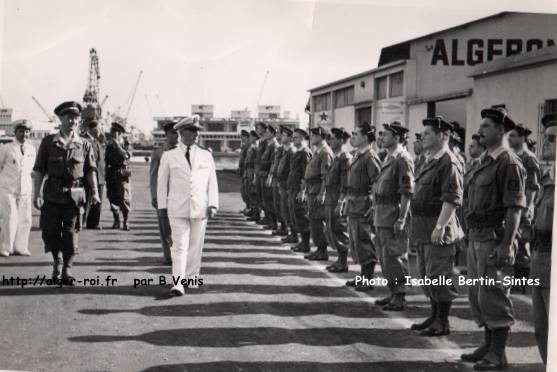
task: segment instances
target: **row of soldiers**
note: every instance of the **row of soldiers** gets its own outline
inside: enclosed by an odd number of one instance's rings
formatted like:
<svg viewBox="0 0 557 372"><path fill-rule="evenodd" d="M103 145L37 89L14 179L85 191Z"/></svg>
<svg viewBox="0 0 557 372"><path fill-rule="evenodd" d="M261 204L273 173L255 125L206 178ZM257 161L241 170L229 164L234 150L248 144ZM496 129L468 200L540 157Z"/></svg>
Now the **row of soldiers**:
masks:
<svg viewBox="0 0 557 372"><path fill-rule="evenodd" d="M500 284L490 285L488 279L500 280L505 275L511 277L517 251L527 251L532 247L530 276L540 281L532 290L536 336L541 356L546 362L549 294L549 281L554 185L554 165L542 175L536 158L525 146L529 130L512 120L503 108L487 108L481 111L481 124L470 145L470 159L467 163L455 146L459 129L439 116L424 119L419 145L422 149L414 161L406 149L408 130L398 122L383 125L379 131L365 122L349 134L344 128L312 128L309 134L302 129L278 128L263 122L257 123L254 131L242 131L243 144L239 166L242 177L242 195L247 207L243 212L249 219L271 230L273 235L285 235L282 242L295 244L292 251L303 252L308 260L328 260L327 245L338 252L338 260L326 268L331 272L348 272L348 252L361 269L361 274L345 283L359 292L373 290L375 266L380 263L383 277L387 280L390 295L375 302L386 311L402 311L406 304L409 240L415 244L418 271L421 278L438 279L437 284L421 286L431 305L431 315L421 323L413 324L411 328L425 336L441 336L450 334L449 315L452 303L458 294L453 281L447 281L453 274L459 246L466 242L468 279L475 279L468 289L471 313L478 326L484 328L484 343L472 353L460 356L463 361L474 362L474 370L499 370L507 367L505 348L510 328L515 320L509 285ZM545 128L542 156L544 161L554 164L557 121L554 115L546 115L541 122ZM317 249L310 253L310 236ZM313 149L307 147L310 136ZM349 151L346 145L349 141L353 151Z"/></svg>

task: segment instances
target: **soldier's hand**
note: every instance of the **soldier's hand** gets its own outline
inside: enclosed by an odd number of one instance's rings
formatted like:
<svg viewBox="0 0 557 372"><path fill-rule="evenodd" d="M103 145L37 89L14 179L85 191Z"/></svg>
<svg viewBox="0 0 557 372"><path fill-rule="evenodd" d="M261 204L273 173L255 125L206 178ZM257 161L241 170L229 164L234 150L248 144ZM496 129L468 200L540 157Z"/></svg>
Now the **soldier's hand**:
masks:
<svg viewBox="0 0 557 372"><path fill-rule="evenodd" d="M431 241L433 244L440 245L444 244L444 235L445 227L441 228L437 228L437 226L436 226L433 231L431 235Z"/></svg>
<svg viewBox="0 0 557 372"><path fill-rule="evenodd" d="M92 205L100 204L101 202L100 198L98 194L99 193L95 193L92 197L91 201Z"/></svg>
<svg viewBox="0 0 557 372"><path fill-rule="evenodd" d="M35 207L35 208L40 210L42 207L44 203L43 199L39 196L38 196L33 199L33 204Z"/></svg>
<svg viewBox="0 0 557 372"><path fill-rule="evenodd" d="M326 196L325 192L323 192L319 194L318 199L319 204L324 205L326 197Z"/></svg>
<svg viewBox="0 0 557 372"><path fill-rule="evenodd" d="M404 234L405 221L400 219L396 221L393 227L395 237L402 237Z"/></svg>
<svg viewBox="0 0 557 372"><path fill-rule="evenodd" d="M338 213L337 215L340 216L345 216L346 214L346 200L344 199L342 199L340 203L337 207L339 212Z"/></svg>
<svg viewBox="0 0 557 372"><path fill-rule="evenodd" d="M271 187L272 185L272 178L273 177L269 176L266 181L266 183L267 187Z"/></svg>
<svg viewBox="0 0 557 372"><path fill-rule="evenodd" d="M298 195L298 201L304 203L302 202L306 202L307 196L306 198L306 193L304 191L300 191Z"/></svg>
<svg viewBox="0 0 557 372"><path fill-rule="evenodd" d="M207 215L209 219L213 219L215 218L217 213L217 209L214 207L208 207L207 210Z"/></svg>
<svg viewBox="0 0 557 372"><path fill-rule="evenodd" d="M510 266L514 265L514 256L513 252L512 245L510 246L498 245L489 257L492 258L496 258L496 266L500 269Z"/></svg>
<svg viewBox="0 0 557 372"><path fill-rule="evenodd" d="M152 204L153 208L157 209L157 204L158 206L157 199L155 198L153 199L152 200Z"/></svg>

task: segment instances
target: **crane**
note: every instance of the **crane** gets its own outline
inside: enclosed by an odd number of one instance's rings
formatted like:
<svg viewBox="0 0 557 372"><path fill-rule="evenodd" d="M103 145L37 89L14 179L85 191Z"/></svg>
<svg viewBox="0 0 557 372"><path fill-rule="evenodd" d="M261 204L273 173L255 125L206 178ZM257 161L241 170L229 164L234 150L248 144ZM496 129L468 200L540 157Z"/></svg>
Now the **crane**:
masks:
<svg viewBox="0 0 557 372"><path fill-rule="evenodd" d="M258 97L256 106L254 112L258 112L259 105L263 94L267 79L269 74L269 70L266 70L262 84L260 90Z"/></svg>
<svg viewBox="0 0 557 372"><path fill-rule="evenodd" d="M147 107L150 117L153 118L153 116L151 108L150 102L148 98L148 96L149 95L145 94L146 104L147 102Z"/></svg>
<svg viewBox="0 0 557 372"><path fill-rule="evenodd" d="M129 103L128 108L124 119L126 122L129 115L137 90L143 72L141 69L140 71L134 87L132 93Z"/></svg>
<svg viewBox="0 0 557 372"><path fill-rule="evenodd" d="M159 94L157 92L156 97L158 101L161 112L161 113L164 117L165 113L164 115L164 110L162 104Z"/></svg>
<svg viewBox="0 0 557 372"><path fill-rule="evenodd" d="M101 103L100 102L100 107L102 108L109 97L107 94Z"/></svg>
<svg viewBox="0 0 557 372"><path fill-rule="evenodd" d="M89 66L87 86L83 98L83 102L84 108L82 114L84 121L100 119L101 115L101 106L99 103L99 82L100 78L99 59L95 48L91 48L89 52Z"/></svg>
<svg viewBox="0 0 557 372"><path fill-rule="evenodd" d="M33 96L32 97L33 101L37 104L40 109L48 119L49 122L56 122L55 118L48 113L48 112L38 100Z"/></svg>
<svg viewBox="0 0 557 372"><path fill-rule="evenodd" d="M6 106L3 100L1 94L0 97L0 108L2 108L6 107Z"/></svg>

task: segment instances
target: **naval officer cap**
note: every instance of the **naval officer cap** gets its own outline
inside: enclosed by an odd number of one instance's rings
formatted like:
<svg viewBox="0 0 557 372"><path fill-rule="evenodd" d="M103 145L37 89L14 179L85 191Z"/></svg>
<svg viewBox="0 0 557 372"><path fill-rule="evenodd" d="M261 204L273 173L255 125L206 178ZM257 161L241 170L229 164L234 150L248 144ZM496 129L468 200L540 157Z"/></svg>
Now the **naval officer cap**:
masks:
<svg viewBox="0 0 557 372"><path fill-rule="evenodd" d="M508 116L508 112L503 108L486 108L481 111L481 117L490 119L496 123L501 124L505 129L505 133L515 128L516 125L514 121Z"/></svg>
<svg viewBox="0 0 557 372"><path fill-rule="evenodd" d="M522 137L527 137L533 132L528 128L522 123L518 123L515 128L516 132Z"/></svg>
<svg viewBox="0 0 557 372"><path fill-rule="evenodd" d="M250 134L249 131L245 130L241 130L240 135L241 133L241 136L249 137Z"/></svg>
<svg viewBox="0 0 557 372"><path fill-rule="evenodd" d="M384 129L392 133L401 137L403 137L408 133L409 129L403 126L402 125L401 123L397 121L393 121L393 122L389 124L385 123L383 125Z"/></svg>
<svg viewBox="0 0 557 372"><path fill-rule="evenodd" d="M268 124L262 121L258 121L260 122L256 122L256 124L254 125L259 126L264 129L267 129L268 125Z"/></svg>
<svg viewBox="0 0 557 372"><path fill-rule="evenodd" d="M22 128L30 130L32 130L32 123L30 120L24 119L19 119L21 120L17 120L12 123L14 130L17 130L18 128Z"/></svg>
<svg viewBox="0 0 557 372"><path fill-rule="evenodd" d="M277 128L274 126L270 124L268 124L266 129L267 131L273 134L276 134L277 132Z"/></svg>
<svg viewBox="0 0 557 372"><path fill-rule="evenodd" d="M301 134L304 138L304 139L308 139L309 137L308 133L304 130L300 128L296 128L295 127L294 132L297 133Z"/></svg>
<svg viewBox="0 0 557 372"><path fill-rule="evenodd" d="M351 134L346 131L344 127L338 128L335 127L331 128L331 133L335 138L340 139L345 141L349 139L351 136Z"/></svg>
<svg viewBox="0 0 557 372"><path fill-rule="evenodd" d="M76 115L80 115L82 111L82 107L78 102L72 101L66 101L57 106L54 110L55 115L59 117L70 114Z"/></svg>
<svg viewBox="0 0 557 372"><path fill-rule="evenodd" d="M126 133L126 129L125 124L117 121L113 121L111 125L111 130L115 130L120 132L122 133Z"/></svg>
<svg viewBox="0 0 557 372"><path fill-rule="evenodd" d="M442 132L446 132L451 131L454 129L453 125L445 120L442 116L434 116L436 117L427 118L422 121L423 125L426 126L430 126Z"/></svg>
<svg viewBox="0 0 557 372"><path fill-rule="evenodd" d="M542 125L546 128L557 126L557 115L552 113L551 113L543 116L541 120Z"/></svg>
<svg viewBox="0 0 557 372"><path fill-rule="evenodd" d="M329 133L326 128L319 126L312 128L310 131L311 134L317 135L322 137L325 138L329 136Z"/></svg>
<svg viewBox="0 0 557 372"><path fill-rule="evenodd" d="M198 115L194 115L191 117L186 117L177 122L174 126L174 129L179 130L183 129L190 130L198 130L202 129L201 125L199 123L199 117Z"/></svg>
<svg viewBox="0 0 557 372"><path fill-rule="evenodd" d="M170 130L174 129L174 127L177 123L177 120L173 119L171 120L169 120L163 123L162 127L164 131L164 132L168 132Z"/></svg>
<svg viewBox="0 0 557 372"><path fill-rule="evenodd" d="M286 135L290 137L293 133L293 130L288 127L289 126L284 125L280 125L279 128L281 133Z"/></svg>
<svg viewBox="0 0 557 372"><path fill-rule="evenodd" d="M254 130L252 130L249 132L251 136L255 137L257 139L261 138L260 137L258 133Z"/></svg>

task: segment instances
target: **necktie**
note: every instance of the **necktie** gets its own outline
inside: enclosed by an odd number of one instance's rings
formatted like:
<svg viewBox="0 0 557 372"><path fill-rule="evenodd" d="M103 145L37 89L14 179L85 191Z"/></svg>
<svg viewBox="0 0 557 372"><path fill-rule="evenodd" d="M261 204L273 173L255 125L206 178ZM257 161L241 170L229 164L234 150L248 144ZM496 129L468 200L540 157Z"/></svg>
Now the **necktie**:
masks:
<svg viewBox="0 0 557 372"><path fill-rule="evenodd" d="M189 165L190 165L191 168L190 154L190 150L191 146L187 146L187 148L186 155L185 155Z"/></svg>
<svg viewBox="0 0 557 372"><path fill-rule="evenodd" d="M24 145L22 145L24 144L20 145L20 149L23 156L25 154L24 149Z"/></svg>

